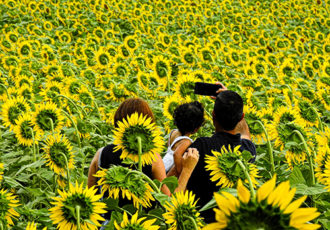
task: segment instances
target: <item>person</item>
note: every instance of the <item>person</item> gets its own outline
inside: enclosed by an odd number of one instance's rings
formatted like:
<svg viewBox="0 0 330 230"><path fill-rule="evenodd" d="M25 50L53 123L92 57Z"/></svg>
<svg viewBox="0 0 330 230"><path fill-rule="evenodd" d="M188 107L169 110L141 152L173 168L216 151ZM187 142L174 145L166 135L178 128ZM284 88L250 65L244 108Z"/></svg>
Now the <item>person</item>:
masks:
<svg viewBox="0 0 330 230"><path fill-rule="evenodd" d="M163 158L165 169L168 174L167 176L176 175L178 178L181 173L182 169L182 159L183 155L188 147L190 146L193 141L190 137L193 134L197 132L202 125L204 121L204 109L201 103L194 101L195 102L185 103L180 105L175 109L173 114L174 122L178 129L174 129L170 132L167 151ZM168 172L172 169L170 173Z"/></svg>
<svg viewBox="0 0 330 230"><path fill-rule="evenodd" d="M112 165L120 165L128 167L122 163L120 158L121 152L120 150L114 151L115 144L111 144L99 149L96 153L90 165L88 175L88 187L97 186L97 179L94 175L98 170L100 168L108 168ZM132 98L128 99L121 103L114 115L114 124L117 129L118 123L122 121L132 114L136 112L140 113L149 117L155 122L154 116L148 104L143 100L139 98ZM174 192L185 190L187 183L192 172L198 161L199 157L198 151L190 147L185 155L184 155L182 163L182 172L178 181L178 186ZM159 153L157 153L156 160L150 165L146 165L142 168L142 172L151 178L161 181L166 178L165 168L161 157ZM169 190L166 186L162 186L162 192L170 196L171 194ZM110 212L105 215L106 220L110 218Z"/></svg>
<svg viewBox="0 0 330 230"><path fill-rule="evenodd" d="M251 139L248 126L244 118L243 107L243 101L240 95L233 91L228 90L223 84L219 83L221 87L217 92L218 94L215 101L213 112L212 111L213 124L215 128L215 134L210 137L201 137L196 139L189 147L192 148L196 148L200 154L200 158L190 178L187 186L187 190L192 191L199 199L198 204L201 208L212 199L213 193L219 190L215 183L206 178L210 178L210 172L205 169L206 164L205 159L205 155L212 155L211 150L220 151L223 146L227 147L229 145L233 148L236 146L240 145L239 151L248 150L254 157L253 162L256 155L256 149L254 145L251 141ZM200 214L203 216L206 223L214 222L214 213L212 209L210 209Z"/></svg>

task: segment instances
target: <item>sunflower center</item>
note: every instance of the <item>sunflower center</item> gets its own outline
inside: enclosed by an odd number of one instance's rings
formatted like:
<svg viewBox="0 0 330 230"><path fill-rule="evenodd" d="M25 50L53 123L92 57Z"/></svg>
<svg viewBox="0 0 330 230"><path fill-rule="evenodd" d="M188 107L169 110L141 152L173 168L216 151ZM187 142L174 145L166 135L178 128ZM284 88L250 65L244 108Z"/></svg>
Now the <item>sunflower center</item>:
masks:
<svg viewBox="0 0 330 230"><path fill-rule="evenodd" d="M65 163L65 159L63 155L64 154L67 158L68 160L70 157L70 153L68 149L66 144L62 142L56 142L58 143L54 143L49 149L49 154L52 161L58 166L62 168L64 168L66 167Z"/></svg>
<svg viewBox="0 0 330 230"><path fill-rule="evenodd" d="M154 146L152 132L144 126L142 125L137 125L133 126L127 127L123 135L123 144L126 148L128 152L134 154L138 154L138 148L137 137L140 137L142 142L142 152L144 153L148 153L152 148L153 150Z"/></svg>
<svg viewBox="0 0 330 230"><path fill-rule="evenodd" d="M58 123L58 118L55 112L47 109L48 110L44 110L40 111L37 115L37 119L36 120L39 127L44 131L51 131L52 127L51 128L51 123L49 119L50 119L53 121L54 129L57 127Z"/></svg>
<svg viewBox="0 0 330 230"><path fill-rule="evenodd" d="M317 118L317 113L315 111L307 101L300 101L299 104L298 104L301 111L300 114L305 120L312 122L316 122Z"/></svg>
<svg viewBox="0 0 330 230"><path fill-rule="evenodd" d="M221 169L222 173L225 174L225 175L229 181L235 183L240 179L243 181L245 180L244 172L243 172L242 168L238 165L236 161L241 158L239 156L239 155L234 154L231 152L227 153L225 153L218 157L217 162L218 160L218 168Z"/></svg>
<svg viewBox="0 0 330 230"><path fill-rule="evenodd" d="M177 229L179 230L190 229L194 229L194 226L192 222L186 217L190 217L194 218L197 212L194 207L193 207L189 204L180 204L177 208L175 212L175 218L177 221Z"/></svg>
<svg viewBox="0 0 330 230"><path fill-rule="evenodd" d="M182 97L185 97L189 95L191 96L195 95L194 92L194 86L195 86L194 82L187 81L187 82L182 83L180 86L180 93Z"/></svg>
<svg viewBox="0 0 330 230"><path fill-rule="evenodd" d="M253 123L249 126L251 134L258 135L263 133L263 129L261 125L259 123L255 122ZM246 119L249 120L254 121L261 120L257 115L249 113L246 114Z"/></svg>
<svg viewBox="0 0 330 230"><path fill-rule="evenodd" d="M83 220L89 220L91 215L93 214L93 205L89 198L88 198L83 194L72 194L71 196L67 197L65 201L64 200L62 210L63 213L63 217L69 222L73 223L77 223L76 211L74 207L79 206L81 207L80 212L80 218Z"/></svg>
<svg viewBox="0 0 330 230"><path fill-rule="evenodd" d="M162 62L163 61L158 61L156 64L156 72L159 77L162 78L167 76L168 69L166 63Z"/></svg>
<svg viewBox="0 0 330 230"><path fill-rule="evenodd" d="M125 67L123 66L118 66L116 69L116 73L120 76L125 76L127 71Z"/></svg>
<svg viewBox="0 0 330 230"><path fill-rule="evenodd" d="M188 53L184 55L184 59L187 63L192 64L194 62L194 58L192 54L190 53Z"/></svg>
<svg viewBox="0 0 330 230"><path fill-rule="evenodd" d="M17 103L17 104L9 108L8 113L8 117L11 124L16 125L16 121L19 116L20 115L24 112L26 112L26 107L25 105L21 103Z"/></svg>
<svg viewBox="0 0 330 230"><path fill-rule="evenodd" d="M110 61L109 58L107 54L101 54L98 59L98 60L101 65L108 65L109 61Z"/></svg>
<svg viewBox="0 0 330 230"><path fill-rule="evenodd" d="M30 120L26 120L22 122L20 126L20 132L21 136L25 139L32 139L32 135L31 130L33 127L33 125L32 125Z"/></svg>
<svg viewBox="0 0 330 230"><path fill-rule="evenodd" d="M264 201L263 203L252 206L252 205L241 204L237 213L234 214L229 217L228 216L229 220L225 229L245 229L246 226L248 226L248 229L255 230L266 230L289 229L296 229L289 226L290 219L290 215L286 215L282 213L279 208L269 205ZM241 225L244 224L244 226Z"/></svg>

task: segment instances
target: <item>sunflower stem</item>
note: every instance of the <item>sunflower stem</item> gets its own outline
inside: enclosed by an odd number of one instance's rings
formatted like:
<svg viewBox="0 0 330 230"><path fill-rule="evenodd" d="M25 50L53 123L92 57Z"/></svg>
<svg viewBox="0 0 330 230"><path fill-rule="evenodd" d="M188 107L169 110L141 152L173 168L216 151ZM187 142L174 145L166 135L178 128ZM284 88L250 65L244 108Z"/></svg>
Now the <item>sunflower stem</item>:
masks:
<svg viewBox="0 0 330 230"><path fill-rule="evenodd" d="M192 222L195 230L198 230L198 227L196 222L195 219L190 216L184 215L184 216Z"/></svg>
<svg viewBox="0 0 330 230"><path fill-rule="evenodd" d="M6 92L8 99L12 99L11 98L8 92L7 88L4 84L0 84L0 86L4 88Z"/></svg>
<svg viewBox="0 0 330 230"><path fill-rule="evenodd" d="M32 135L33 143L33 162L36 162L36 154L35 139L33 130L30 126L29 130L30 129Z"/></svg>
<svg viewBox="0 0 330 230"><path fill-rule="evenodd" d="M51 129L53 135L54 133L54 125L53 121L49 116L48 119L49 120L51 124Z"/></svg>
<svg viewBox="0 0 330 230"><path fill-rule="evenodd" d="M256 123L260 124L260 125L262 128L265 134L267 141L267 150L269 157L269 158L271 165L271 176L273 176L275 172L275 168L273 152L272 146L270 141L268 133L265 127L261 121L259 120L253 121Z"/></svg>
<svg viewBox="0 0 330 230"><path fill-rule="evenodd" d="M4 230L3 223L1 219L0 222L0 230Z"/></svg>
<svg viewBox="0 0 330 230"><path fill-rule="evenodd" d="M324 128L319 114L315 108L313 107L311 107L316 114L319 122L319 129L323 132L324 132Z"/></svg>
<svg viewBox="0 0 330 230"><path fill-rule="evenodd" d="M69 185L70 183L70 174L69 169L68 160L66 156L63 152L60 152L60 153L63 157L65 161L67 174L67 179Z"/></svg>
<svg viewBox="0 0 330 230"><path fill-rule="evenodd" d="M79 149L81 149L81 143L79 133L79 131L76 124L68 113L63 110L62 111L69 119L73 125L76 131L76 134L78 142Z"/></svg>
<svg viewBox="0 0 330 230"><path fill-rule="evenodd" d="M157 186L149 177L142 172L135 170L133 170L129 172L126 176L126 177L131 174L137 174L143 177L150 185L157 193L161 193L160 189Z"/></svg>
<svg viewBox="0 0 330 230"><path fill-rule="evenodd" d="M138 169L141 173L142 171L142 140L140 136L137 136L136 139L137 139L138 147L138 158L139 156L138 161Z"/></svg>
<svg viewBox="0 0 330 230"><path fill-rule="evenodd" d="M238 160L235 161L239 164L243 171L249 183L249 186L251 194L253 201L255 198L255 192L251 178L245 166L242 161L238 159Z"/></svg>
<svg viewBox="0 0 330 230"><path fill-rule="evenodd" d="M80 117L80 113L79 112L85 113L84 114L86 118L87 116L86 111L85 111L77 106L77 105L73 100L68 97L64 95L59 94L54 98L58 97L62 97L66 99L73 105L74 105L74 106L78 112L78 116Z"/></svg>
<svg viewBox="0 0 330 230"><path fill-rule="evenodd" d="M82 208L78 205L76 205L75 210L76 210L77 222L77 230L80 230L80 208Z"/></svg>
<svg viewBox="0 0 330 230"><path fill-rule="evenodd" d="M302 142L306 151L308 156L307 157L310 169L310 175L312 179L312 185L315 185L315 177L314 172L313 159L314 155L311 154L309 150L306 142L304 137L303 136L300 131L296 130L295 129L292 133L292 134L295 133L298 135Z"/></svg>

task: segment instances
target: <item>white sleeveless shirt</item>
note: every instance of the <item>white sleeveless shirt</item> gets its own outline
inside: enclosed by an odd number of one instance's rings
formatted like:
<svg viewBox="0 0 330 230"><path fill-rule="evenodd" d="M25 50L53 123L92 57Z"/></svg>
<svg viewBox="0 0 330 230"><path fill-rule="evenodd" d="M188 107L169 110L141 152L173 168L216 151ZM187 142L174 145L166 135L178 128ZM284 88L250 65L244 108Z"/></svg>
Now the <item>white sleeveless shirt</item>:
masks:
<svg viewBox="0 0 330 230"><path fill-rule="evenodd" d="M173 167L174 163L174 151L172 149L175 144L179 141L183 139L187 139L191 141L192 144L193 140L187 136L180 136L176 138L175 139L171 145L169 145L165 155L163 158L163 160L165 167L166 173ZM169 139L168 144L170 144L170 139L171 135L174 130L172 130L169 136Z"/></svg>

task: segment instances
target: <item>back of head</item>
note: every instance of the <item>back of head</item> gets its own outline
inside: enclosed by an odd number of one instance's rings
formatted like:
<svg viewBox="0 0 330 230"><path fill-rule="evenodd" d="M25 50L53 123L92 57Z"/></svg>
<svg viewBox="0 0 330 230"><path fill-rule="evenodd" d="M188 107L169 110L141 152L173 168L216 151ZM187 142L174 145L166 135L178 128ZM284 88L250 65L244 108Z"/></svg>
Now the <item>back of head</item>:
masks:
<svg viewBox="0 0 330 230"><path fill-rule="evenodd" d="M216 120L224 130L229 131L235 129L235 128L237 124L241 119L243 115L243 101L240 95L235 92L230 90L227 90L222 92L217 95L214 107L214 112Z"/></svg>
<svg viewBox="0 0 330 230"><path fill-rule="evenodd" d="M116 112L114 116L114 121L115 127L118 127L118 121L122 121L132 114L136 112L140 114L146 115L151 118L154 123L155 121L154 116L147 102L142 99L138 98L130 98L121 103Z"/></svg>
<svg viewBox="0 0 330 230"><path fill-rule="evenodd" d="M182 135L189 133L192 133L202 125L204 121L204 109L201 103L194 101L194 102L182 104L175 109L173 116L175 125L177 126Z"/></svg>

